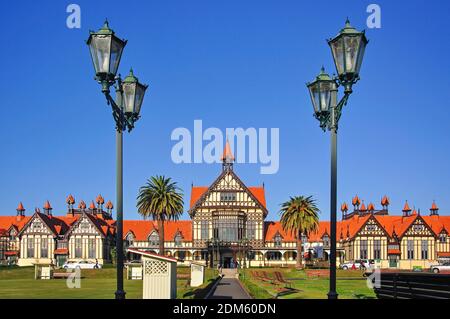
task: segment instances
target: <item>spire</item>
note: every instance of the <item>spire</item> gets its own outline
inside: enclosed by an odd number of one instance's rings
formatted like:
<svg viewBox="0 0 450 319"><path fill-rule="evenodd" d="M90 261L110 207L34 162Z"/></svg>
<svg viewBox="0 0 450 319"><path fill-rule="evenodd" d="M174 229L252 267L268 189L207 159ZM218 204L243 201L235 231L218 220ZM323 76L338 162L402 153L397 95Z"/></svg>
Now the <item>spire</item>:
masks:
<svg viewBox="0 0 450 319"><path fill-rule="evenodd" d="M433 199L432 207L431 205L430 211L430 215L439 215L438 211L439 209L434 200Z"/></svg>
<svg viewBox="0 0 450 319"><path fill-rule="evenodd" d="M385 194L381 201L381 205L382 205L384 209L387 209L387 207L390 203L389 199Z"/></svg>
<svg viewBox="0 0 450 319"><path fill-rule="evenodd" d="M94 203L94 201L91 201L89 208L92 210L94 210L96 207Z"/></svg>
<svg viewBox="0 0 450 319"><path fill-rule="evenodd" d="M25 209L22 203L23 202L20 202L16 210L17 212L17 221L20 221L25 215Z"/></svg>
<svg viewBox="0 0 450 319"><path fill-rule="evenodd" d="M360 208L360 211L363 212L367 211L366 206L365 207L364 201L363 201Z"/></svg>
<svg viewBox="0 0 450 319"><path fill-rule="evenodd" d="M347 212L348 210L348 206L346 202L344 202L341 206L341 211L343 212Z"/></svg>
<svg viewBox="0 0 450 319"><path fill-rule="evenodd" d="M233 164L233 163L235 159L232 153L228 138L227 138L225 147L223 153L222 157L221 155L221 160L223 164L223 170L232 170Z"/></svg>
<svg viewBox="0 0 450 319"><path fill-rule="evenodd" d="M86 205L84 201L82 199L79 203L78 208L82 210L86 209Z"/></svg>
<svg viewBox="0 0 450 319"><path fill-rule="evenodd" d="M411 210L408 204L408 201L406 201L403 210L402 208L403 216L409 216L409 214L411 211Z"/></svg>
<svg viewBox="0 0 450 319"><path fill-rule="evenodd" d="M370 202L367 208L368 211L373 212L375 209L374 205L371 201L371 204Z"/></svg>
<svg viewBox="0 0 450 319"><path fill-rule="evenodd" d="M44 213L48 215L48 216L52 216L51 215L52 208L50 202L47 200L44 205L43 207L44 211Z"/></svg>
<svg viewBox="0 0 450 319"><path fill-rule="evenodd" d="M354 198L353 196L352 203L352 204L355 208L355 209L359 207L360 203L361 203L359 198L356 194Z"/></svg>

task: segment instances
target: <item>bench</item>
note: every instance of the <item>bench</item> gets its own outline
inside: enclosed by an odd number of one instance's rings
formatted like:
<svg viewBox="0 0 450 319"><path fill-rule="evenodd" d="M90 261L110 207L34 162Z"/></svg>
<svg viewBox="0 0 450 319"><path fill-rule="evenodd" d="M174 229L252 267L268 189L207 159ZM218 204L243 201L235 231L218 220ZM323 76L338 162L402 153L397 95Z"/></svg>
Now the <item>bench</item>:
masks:
<svg viewBox="0 0 450 319"><path fill-rule="evenodd" d="M74 273L69 272L65 272L63 273L53 273L53 277L54 279L63 278L67 278L65 279L69 278L70 275Z"/></svg>
<svg viewBox="0 0 450 319"><path fill-rule="evenodd" d="M318 278L322 277L327 278L329 277L329 270L327 269L316 270L306 269L305 272L308 278Z"/></svg>
<svg viewBox="0 0 450 319"><path fill-rule="evenodd" d="M413 272L380 272L379 285L378 284L373 277L375 295L380 299L450 299L450 274L415 273Z"/></svg>

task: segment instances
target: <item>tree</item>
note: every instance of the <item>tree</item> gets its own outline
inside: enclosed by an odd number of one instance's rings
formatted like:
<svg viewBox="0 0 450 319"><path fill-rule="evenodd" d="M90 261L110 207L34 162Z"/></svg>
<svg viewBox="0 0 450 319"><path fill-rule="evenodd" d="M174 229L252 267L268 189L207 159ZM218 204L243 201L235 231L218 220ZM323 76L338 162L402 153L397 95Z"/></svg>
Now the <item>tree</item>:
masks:
<svg viewBox="0 0 450 319"><path fill-rule="evenodd" d="M280 212L281 216L280 222L285 232L289 232L295 235L297 240L297 247L296 268L302 268L302 235L308 236L309 233L317 231L319 223L319 217L318 219L319 210L316 205L316 203L312 196L304 197L306 196L297 196L293 197L290 197L289 201L282 204Z"/></svg>
<svg viewBox="0 0 450 319"><path fill-rule="evenodd" d="M164 222L168 220L178 220L183 212L183 194L176 182L172 182L171 178L167 178L163 176L154 176L147 180L147 184L140 188L138 197L137 198L137 205L138 211L143 217L145 219L149 217L157 221L158 226L159 244L159 254L164 256Z"/></svg>

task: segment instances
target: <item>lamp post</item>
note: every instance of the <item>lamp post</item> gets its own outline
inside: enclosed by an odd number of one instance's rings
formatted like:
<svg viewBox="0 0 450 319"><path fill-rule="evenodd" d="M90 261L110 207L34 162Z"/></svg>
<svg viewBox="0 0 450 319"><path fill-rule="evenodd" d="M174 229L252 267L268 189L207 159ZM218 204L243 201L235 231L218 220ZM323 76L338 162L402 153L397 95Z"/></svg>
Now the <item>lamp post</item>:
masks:
<svg viewBox="0 0 450 319"><path fill-rule="evenodd" d="M337 299L338 295L336 291L336 253L337 179L337 136L338 124L342 111L343 106L346 105L349 97L352 92L352 87L359 79L359 74L364 54L365 48L368 42L366 37L364 31L360 32L351 26L349 20L347 19L345 26L336 37L327 41L331 49L338 76L332 79L325 71L323 66L320 73L313 82L307 84L314 110L314 116L320 123L320 127L325 131L328 129L331 133L331 171L330 222L331 226L330 233L331 238L330 253L330 285L328 295L328 299ZM344 95L337 103L337 95L339 86L344 86Z"/></svg>
<svg viewBox="0 0 450 319"><path fill-rule="evenodd" d="M139 115L145 92L148 86L140 83L131 70L129 75L122 81L121 77L117 73L122 53L127 41L119 39L115 34L113 30L109 28L108 22L106 21L99 31L95 32L91 31L87 41L96 74L95 79L101 84L102 92L105 96L108 104L111 105L113 115L116 125L116 172L117 176L116 185L116 208L117 212L116 223L116 244L117 266L117 289L115 293L116 299L125 299L125 292L123 288L123 261L124 257L123 244L123 143L122 132L125 130L131 131L134 127L134 123L139 119ZM115 100L110 94L110 88L112 85L115 89Z"/></svg>

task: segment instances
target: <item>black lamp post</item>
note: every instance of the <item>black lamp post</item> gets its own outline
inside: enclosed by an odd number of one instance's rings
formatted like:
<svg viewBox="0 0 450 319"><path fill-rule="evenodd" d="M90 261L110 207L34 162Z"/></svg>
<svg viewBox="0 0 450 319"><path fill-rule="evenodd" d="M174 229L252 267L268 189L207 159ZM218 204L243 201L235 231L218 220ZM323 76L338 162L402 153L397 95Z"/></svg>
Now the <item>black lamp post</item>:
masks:
<svg viewBox="0 0 450 319"><path fill-rule="evenodd" d="M116 126L116 171L117 175L116 190L117 201L116 236L117 272L117 290L115 294L116 299L125 299L125 292L123 288L123 261L124 257L123 244L123 143L122 132L127 129L129 133L134 128L134 124L138 119L144 96L147 86L140 83L131 70L129 75L122 81L120 75L116 76L123 50L127 42L116 37L114 31L110 29L107 20L98 32L91 32L86 44L88 44L96 75L95 79L100 83L108 104L111 105ZM110 94L110 86L114 86L116 94L115 101Z"/></svg>
<svg viewBox="0 0 450 319"><path fill-rule="evenodd" d="M338 76L332 79L325 71L323 66L320 73L313 82L307 84L314 110L314 115L320 123L320 127L325 131L328 129L331 133L331 179L330 220L331 225L330 234L331 238L330 243L330 286L328 294L328 299L337 299L338 295L336 291L336 248L337 190L337 136L338 124L341 114L343 106L347 104L349 96L352 92L352 87L359 79L359 73L361 66L365 49L368 41L365 35L364 31L360 32L353 28L347 19L345 26L335 38L328 40L332 53ZM344 95L338 103L337 101L337 92L340 85L344 86Z"/></svg>

